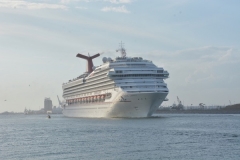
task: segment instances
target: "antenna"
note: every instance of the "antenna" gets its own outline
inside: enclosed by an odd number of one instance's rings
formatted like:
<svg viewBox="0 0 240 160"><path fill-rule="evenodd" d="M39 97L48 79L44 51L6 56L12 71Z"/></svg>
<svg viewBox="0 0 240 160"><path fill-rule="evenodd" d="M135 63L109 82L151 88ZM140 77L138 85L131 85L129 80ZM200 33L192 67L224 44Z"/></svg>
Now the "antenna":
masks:
<svg viewBox="0 0 240 160"><path fill-rule="evenodd" d="M122 43L122 40L120 44L119 43L120 48L116 50L116 52L120 51L123 58L127 57L126 56L126 51L124 47L124 43Z"/></svg>

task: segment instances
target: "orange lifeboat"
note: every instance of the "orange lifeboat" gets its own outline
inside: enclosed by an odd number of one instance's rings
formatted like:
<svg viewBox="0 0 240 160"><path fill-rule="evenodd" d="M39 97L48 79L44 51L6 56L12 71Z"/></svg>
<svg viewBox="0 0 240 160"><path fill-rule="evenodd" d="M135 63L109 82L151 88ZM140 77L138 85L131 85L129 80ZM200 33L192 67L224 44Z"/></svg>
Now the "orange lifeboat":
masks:
<svg viewBox="0 0 240 160"><path fill-rule="evenodd" d="M87 97L86 96L86 101L89 102L89 98Z"/></svg>
<svg viewBox="0 0 240 160"><path fill-rule="evenodd" d="M91 97L91 101L94 102L94 97Z"/></svg>
<svg viewBox="0 0 240 160"><path fill-rule="evenodd" d="M91 97L88 97L88 101L91 102Z"/></svg>
<svg viewBox="0 0 240 160"><path fill-rule="evenodd" d="M97 101L97 96L94 96L94 101Z"/></svg>

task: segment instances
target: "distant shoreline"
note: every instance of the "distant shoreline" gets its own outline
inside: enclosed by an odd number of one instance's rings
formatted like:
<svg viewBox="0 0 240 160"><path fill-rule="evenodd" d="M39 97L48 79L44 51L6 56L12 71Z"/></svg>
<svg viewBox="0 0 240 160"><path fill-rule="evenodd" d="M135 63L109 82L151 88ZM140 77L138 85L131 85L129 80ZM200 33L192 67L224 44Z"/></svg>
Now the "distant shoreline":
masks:
<svg viewBox="0 0 240 160"><path fill-rule="evenodd" d="M8 115L21 114L25 114L22 112L10 112L7 111L0 113L0 115Z"/></svg>
<svg viewBox="0 0 240 160"><path fill-rule="evenodd" d="M158 110L154 113L161 114L240 114L240 110L222 110L224 109L219 110L215 109L209 110L173 110L169 109L171 110Z"/></svg>
<svg viewBox="0 0 240 160"><path fill-rule="evenodd" d="M158 114L240 114L240 104L233 104L235 105L230 105L223 108L215 109L171 109L170 107L168 108L160 108L155 112L153 113ZM25 114L22 112L10 112L7 111L0 113L0 115L8 115L21 114ZM41 113L31 113L33 114L28 114L31 115L38 115Z"/></svg>
<svg viewBox="0 0 240 160"><path fill-rule="evenodd" d="M166 108L162 108L158 109L155 113L162 114L160 113L169 114L180 114L178 113L185 114L240 114L240 104L233 104L235 105L230 105L223 108L213 109L203 109L205 108L201 109L176 109Z"/></svg>

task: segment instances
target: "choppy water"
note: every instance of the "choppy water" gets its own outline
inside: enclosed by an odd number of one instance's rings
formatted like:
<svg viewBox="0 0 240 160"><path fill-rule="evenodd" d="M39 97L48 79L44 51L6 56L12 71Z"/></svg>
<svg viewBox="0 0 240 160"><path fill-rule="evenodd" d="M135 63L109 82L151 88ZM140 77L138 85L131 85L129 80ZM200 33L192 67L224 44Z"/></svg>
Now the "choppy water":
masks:
<svg viewBox="0 0 240 160"><path fill-rule="evenodd" d="M11 116L0 115L0 159L44 159L48 160L73 159L115 159L170 159L200 159L206 160L233 159L240 160L240 115L229 115L185 114L175 114L171 115L166 114L164 115L158 115L153 118L131 119L99 119L77 118L67 118L60 115L52 115L52 119L48 119L43 115L9 115Z"/></svg>

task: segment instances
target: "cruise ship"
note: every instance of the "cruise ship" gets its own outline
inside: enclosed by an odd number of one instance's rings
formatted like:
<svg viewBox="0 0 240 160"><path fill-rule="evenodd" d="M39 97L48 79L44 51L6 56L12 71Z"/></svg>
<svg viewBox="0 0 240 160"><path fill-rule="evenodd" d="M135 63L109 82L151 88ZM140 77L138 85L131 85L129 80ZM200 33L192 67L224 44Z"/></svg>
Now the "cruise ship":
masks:
<svg viewBox="0 0 240 160"><path fill-rule="evenodd" d="M64 103L62 103L63 110L63 114L68 117L126 117L130 118L143 117L150 117L158 108L164 100L167 100L166 95L167 97L169 91L164 80L169 77L169 73L161 67L154 65L152 61L143 59L142 57L127 57L125 48L121 42L120 47L117 51L121 53L121 56L114 59L104 57L102 58L103 64L97 67L93 66L93 59L100 56L100 53L92 56L86 56L78 53L76 57L87 60L87 71L78 77L65 83L62 84Z"/></svg>

